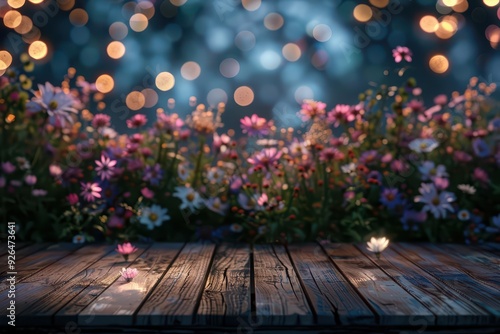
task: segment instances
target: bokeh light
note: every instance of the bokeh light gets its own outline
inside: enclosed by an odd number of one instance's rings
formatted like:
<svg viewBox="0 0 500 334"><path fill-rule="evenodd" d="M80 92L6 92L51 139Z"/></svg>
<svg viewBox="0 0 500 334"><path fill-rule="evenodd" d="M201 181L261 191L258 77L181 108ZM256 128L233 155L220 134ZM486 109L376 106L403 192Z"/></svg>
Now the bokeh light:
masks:
<svg viewBox="0 0 500 334"><path fill-rule="evenodd" d="M89 18L87 13L84 9L78 8L73 10L72 10L69 16L69 19L71 23L75 26L83 26L87 24Z"/></svg>
<svg viewBox="0 0 500 334"><path fill-rule="evenodd" d="M75 0L57 0L57 4L60 9L64 11L69 11L73 8L75 4ZM40 3L44 1L45 0L35 0L38 2L34 2L30 0L30 2L36 3Z"/></svg>
<svg viewBox="0 0 500 334"><path fill-rule="evenodd" d="M248 51L252 49L255 45L256 41L255 35L252 32L248 31L241 31L236 35L235 39L235 43L238 48L243 51Z"/></svg>
<svg viewBox="0 0 500 334"><path fill-rule="evenodd" d="M269 13L264 19L264 24L266 28L273 31L276 30L280 29L283 25L284 24L284 20L283 18L280 14L276 13Z"/></svg>
<svg viewBox="0 0 500 334"><path fill-rule="evenodd" d="M22 16L18 11L14 10L10 10L5 13L3 19L4 25L9 28L13 29L20 25L22 21Z"/></svg>
<svg viewBox="0 0 500 334"><path fill-rule="evenodd" d="M158 74L156 78L155 83L158 89L163 91L167 91L173 88L175 84L175 78L171 73L167 72L162 72Z"/></svg>
<svg viewBox="0 0 500 334"><path fill-rule="evenodd" d="M193 61L189 61L185 63L184 63L181 68L181 75L184 79L189 80L194 80L199 77L199 76L201 72L201 68L199 64Z"/></svg>
<svg viewBox="0 0 500 334"><path fill-rule="evenodd" d="M153 89L149 88L145 88L145 89L141 91L145 99L145 102L144 107L147 108L151 108L155 106L158 102L159 97L158 96L157 92Z"/></svg>
<svg viewBox="0 0 500 334"><path fill-rule="evenodd" d="M140 92L138 91L132 91L127 95L126 100L126 104L129 109L136 111L144 107L146 102L145 96Z"/></svg>
<svg viewBox="0 0 500 334"><path fill-rule="evenodd" d="M121 40L125 38L127 36L128 32L128 28L124 23L120 22L115 22L109 26L109 33L111 37L115 40Z"/></svg>
<svg viewBox="0 0 500 334"><path fill-rule="evenodd" d="M12 62L12 58L11 54L8 51L2 50L0 52L0 70L4 70L8 68L11 64Z"/></svg>
<svg viewBox="0 0 500 334"><path fill-rule="evenodd" d="M426 15L421 18L420 22L420 26L423 31L429 33L435 33L439 26L439 23L436 17L430 15Z"/></svg>
<svg viewBox="0 0 500 334"><path fill-rule="evenodd" d="M219 67L220 72L224 77L228 78L232 78L236 76L239 72L240 71L240 67L239 63L236 59L232 58L227 58L222 61Z"/></svg>
<svg viewBox="0 0 500 334"><path fill-rule="evenodd" d="M135 8L135 12L138 13L140 13L146 16L147 19L149 20L153 17L155 13L155 9L154 4L148 1L140 1Z"/></svg>
<svg viewBox="0 0 500 334"><path fill-rule="evenodd" d="M246 86L240 86L235 90L234 95L234 99L237 104L241 106L247 106L251 104L253 102L254 98L254 93L252 89L250 87Z"/></svg>
<svg viewBox="0 0 500 334"><path fill-rule="evenodd" d="M493 7L497 6L500 2L500 0L483 0L483 2L486 6Z"/></svg>
<svg viewBox="0 0 500 334"><path fill-rule="evenodd" d="M372 9L367 5L363 4L359 4L354 8L353 15L356 20L360 22L366 22L370 20L372 18L373 14Z"/></svg>
<svg viewBox="0 0 500 334"><path fill-rule="evenodd" d="M249 11L256 11L261 5L261 0L242 0L242 4L245 9Z"/></svg>
<svg viewBox="0 0 500 334"><path fill-rule="evenodd" d="M16 32L22 35L28 33L33 27L33 23L31 19L27 16L25 16L23 15L20 23L15 29Z"/></svg>
<svg viewBox="0 0 500 334"><path fill-rule="evenodd" d="M429 66L433 72L440 74L444 73L448 70L449 66L449 62L447 58L443 55L434 55L429 61Z"/></svg>
<svg viewBox="0 0 500 334"><path fill-rule="evenodd" d="M41 41L34 41L29 47L28 52L29 54L32 58L37 60L42 59L46 56L48 52L48 48L45 42Z"/></svg>
<svg viewBox="0 0 500 334"><path fill-rule="evenodd" d="M268 70L273 70L279 67L281 63L281 59L280 55L276 52L271 50L266 50L268 51L263 52L260 57L260 62L263 67Z"/></svg>
<svg viewBox="0 0 500 334"><path fill-rule="evenodd" d="M467 0L462 0L464 1L460 1L459 3L452 7L453 11L458 12L456 13L461 13L466 12L469 7L469 4Z"/></svg>
<svg viewBox="0 0 500 334"><path fill-rule="evenodd" d="M25 0L7 0L7 4L12 8L17 9L21 7L25 4Z"/></svg>
<svg viewBox="0 0 500 334"><path fill-rule="evenodd" d="M387 6L389 4L389 0L371 0L368 2L374 6L379 8L383 8Z"/></svg>
<svg viewBox="0 0 500 334"><path fill-rule="evenodd" d="M180 6L184 5L187 1L188 0L170 0L171 3L176 6Z"/></svg>
<svg viewBox="0 0 500 334"><path fill-rule="evenodd" d="M107 74L103 74L97 78L95 85L96 85L96 89L101 93L108 93L112 91L114 87L114 82L113 78L109 75Z"/></svg>
<svg viewBox="0 0 500 334"><path fill-rule="evenodd" d="M207 101L210 106L213 107L217 106L220 102L227 103L228 97L226 93L223 89L219 88L213 88L207 95Z"/></svg>
<svg viewBox="0 0 500 334"><path fill-rule="evenodd" d="M291 62L294 62L298 60L301 56L301 50L299 46L297 44L293 43L288 43L283 47L282 52L284 58Z"/></svg>
<svg viewBox="0 0 500 334"><path fill-rule="evenodd" d="M140 13L136 13L130 18L129 23L131 29L136 32L141 32L145 30L148 26L148 20L147 18L144 14Z"/></svg>
<svg viewBox="0 0 500 334"><path fill-rule="evenodd" d="M313 32L313 36L317 41L321 42L325 42L329 40L331 38L332 34L331 28L328 25L324 24L319 24L314 27Z"/></svg>
<svg viewBox="0 0 500 334"><path fill-rule="evenodd" d="M115 59L119 59L123 57L126 51L124 44L118 41L114 41L110 43L109 42L107 49L107 53L110 58Z"/></svg>

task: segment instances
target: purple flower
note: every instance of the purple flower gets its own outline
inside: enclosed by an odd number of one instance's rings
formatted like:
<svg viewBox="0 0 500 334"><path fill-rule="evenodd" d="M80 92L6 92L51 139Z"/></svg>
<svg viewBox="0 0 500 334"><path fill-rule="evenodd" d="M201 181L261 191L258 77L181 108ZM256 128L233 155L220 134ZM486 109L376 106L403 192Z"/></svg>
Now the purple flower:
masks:
<svg viewBox="0 0 500 334"><path fill-rule="evenodd" d="M472 156L467 153L463 151L455 151L453 156L455 161L460 162L468 162L472 160Z"/></svg>
<svg viewBox="0 0 500 334"><path fill-rule="evenodd" d="M340 161L344 159L345 155L340 151L336 148L332 147L328 147L328 148L323 149L320 154L320 159L321 161L330 162L334 160L336 161Z"/></svg>
<svg viewBox="0 0 500 334"><path fill-rule="evenodd" d="M37 177L34 175L26 175L24 181L25 179L26 184L31 185L29 186L33 186L37 181Z"/></svg>
<svg viewBox="0 0 500 334"><path fill-rule="evenodd" d="M475 138L472 142L473 149L476 156L480 158L484 158L489 156L491 153L491 151L488 145L484 140L480 138Z"/></svg>
<svg viewBox="0 0 500 334"><path fill-rule="evenodd" d="M488 175L486 171L483 169L478 167L474 169L473 175L473 179L483 183L489 183L490 180Z"/></svg>
<svg viewBox="0 0 500 334"><path fill-rule="evenodd" d="M412 60L412 54L411 50L407 47L402 46L398 46L391 52L393 52L393 56L396 63L400 63L403 59L407 62L411 62Z"/></svg>
<svg viewBox="0 0 500 334"><path fill-rule="evenodd" d="M137 114L135 115L126 121L127 125L127 127L133 129L133 128L137 128L143 126L147 123L147 119L145 115L143 114Z"/></svg>
<svg viewBox="0 0 500 334"><path fill-rule="evenodd" d="M93 127L98 129L100 128L109 127L110 125L110 116L105 114L99 113L101 114L96 114L93 118L91 123Z"/></svg>
<svg viewBox="0 0 500 334"><path fill-rule="evenodd" d="M385 188L382 193L380 198L380 202L390 210L394 210L395 208L404 204L404 200L403 195L399 193L398 189L394 188Z"/></svg>
<svg viewBox="0 0 500 334"><path fill-rule="evenodd" d="M250 117L246 116L240 120L242 131L243 133L247 133L250 136L256 136L265 135L269 134L270 130L270 123L264 118L262 118L255 114Z"/></svg>
<svg viewBox="0 0 500 334"><path fill-rule="evenodd" d="M500 117L496 117L490 121L488 125L488 130L494 132L492 131L496 131L500 130Z"/></svg>
<svg viewBox="0 0 500 334"><path fill-rule="evenodd" d="M303 122L313 119L318 118L324 118L324 117L326 113L325 108L326 108L326 104L322 102L310 100L304 100L304 102L301 107L299 114Z"/></svg>
<svg viewBox="0 0 500 334"><path fill-rule="evenodd" d="M268 170L281 158L282 152L274 148L266 148L256 154L252 158L248 158L247 161L254 166L254 169L259 167Z"/></svg>
<svg viewBox="0 0 500 334"><path fill-rule="evenodd" d="M101 198L101 194L100 193L102 189L103 188L99 187L98 183L94 183L88 182L87 183L81 182L81 196L88 202L94 202L96 198Z"/></svg>
<svg viewBox="0 0 500 334"><path fill-rule="evenodd" d="M114 169L117 163L117 161L116 160L112 160L108 157L102 154L101 156L101 160L96 160L95 162L97 166L95 170L96 170L97 174L101 177L101 180L109 180L114 174Z"/></svg>
<svg viewBox="0 0 500 334"><path fill-rule="evenodd" d="M335 108L328 112L328 122L334 126L334 127L338 127L341 123L345 123L349 121L351 113L350 114L351 108L349 105L341 104L337 104Z"/></svg>
<svg viewBox="0 0 500 334"><path fill-rule="evenodd" d="M38 85L39 91L35 93L35 97L33 97L31 101L26 104L27 111L34 113L42 111L46 111L54 122L60 122L64 128L66 120L71 124L73 121L71 114L75 114L78 112L74 107L76 101L72 95L63 91L61 88L52 86L48 81L45 85Z"/></svg>
<svg viewBox="0 0 500 334"><path fill-rule="evenodd" d="M456 198L454 194L450 192L443 191L439 193L436 188L434 184L422 183L419 191L421 195L415 197L415 202L424 203L423 212L429 211L433 214L436 219L442 218L446 218L447 214L447 211L454 212L453 208L451 204Z"/></svg>
<svg viewBox="0 0 500 334"><path fill-rule="evenodd" d="M144 181L148 182L152 185L158 186L163 177L163 171L158 163L157 163L153 166L147 166L144 173L143 178Z"/></svg>
<svg viewBox="0 0 500 334"><path fill-rule="evenodd" d="M4 162L6 163L1 163L2 170L5 174L9 174L13 173L16 169L15 165L10 162Z"/></svg>
<svg viewBox="0 0 500 334"><path fill-rule="evenodd" d="M134 268L122 268L122 270L120 272L121 277L127 282L131 282L138 274L138 270Z"/></svg>
<svg viewBox="0 0 500 334"><path fill-rule="evenodd" d="M359 161L359 162L363 164L368 165L375 163L376 163L378 156L378 154L376 150L370 150L365 152L360 156Z"/></svg>
<svg viewBox="0 0 500 334"><path fill-rule="evenodd" d="M422 176L422 180L426 181L427 180L433 180L436 178L444 178L448 177L448 173L446 171L446 167L443 165L438 165L437 167L433 161L424 161L422 165L418 168Z"/></svg>

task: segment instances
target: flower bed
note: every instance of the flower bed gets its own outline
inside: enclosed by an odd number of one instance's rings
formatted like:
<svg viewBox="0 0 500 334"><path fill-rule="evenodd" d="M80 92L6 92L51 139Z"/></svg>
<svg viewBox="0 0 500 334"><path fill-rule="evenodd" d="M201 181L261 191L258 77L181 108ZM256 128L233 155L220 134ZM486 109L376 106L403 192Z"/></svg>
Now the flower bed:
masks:
<svg viewBox="0 0 500 334"><path fill-rule="evenodd" d="M495 87L472 79L464 92L437 96L427 108L421 97L421 90L411 78L399 87L384 85L361 94L357 105L339 104L330 109L322 102L305 101L298 112L304 123L299 130L277 128L272 121L254 115L241 119L242 136L231 130L221 133L224 104L211 111L201 104L184 120L175 113L159 110L155 118L138 113L125 121L131 133L119 135L110 125L110 116L86 110L86 104L103 99L93 85L69 74L60 88L41 84L33 97L30 78L12 71L0 79L2 141L0 180L2 222L17 221L19 236L26 240L71 240L79 242L105 238L123 240L152 239L169 241L199 239L281 242L316 240L355 241L382 234L392 239L470 242L500 239L500 120L498 103L489 97Z"/></svg>

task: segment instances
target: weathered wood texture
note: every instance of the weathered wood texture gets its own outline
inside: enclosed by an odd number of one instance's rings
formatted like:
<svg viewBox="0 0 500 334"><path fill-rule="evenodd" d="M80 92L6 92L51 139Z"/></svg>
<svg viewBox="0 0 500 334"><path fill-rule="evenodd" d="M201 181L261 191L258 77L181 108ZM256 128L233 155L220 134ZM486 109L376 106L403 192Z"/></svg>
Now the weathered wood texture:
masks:
<svg viewBox="0 0 500 334"><path fill-rule="evenodd" d="M362 245L337 244L269 245L250 246L234 244L189 243L185 244L157 243L150 245L137 245L139 249L125 262L112 245L30 244L16 250L17 281L15 286L17 327L46 328L59 325L57 332L74 329L119 331L134 326L141 331L174 329L190 332L200 329L216 332L283 330L288 333L305 329L328 329L332 331L395 331L433 332L444 329L457 330L461 328L469 333L500 331L500 254L494 244L476 246L392 243L378 259ZM12 289L3 266L0 301L1 326L7 325L6 308L10 302L6 289ZM137 268L140 274L131 282L122 281L119 272L122 267ZM8 257L0 255L6 262Z"/></svg>

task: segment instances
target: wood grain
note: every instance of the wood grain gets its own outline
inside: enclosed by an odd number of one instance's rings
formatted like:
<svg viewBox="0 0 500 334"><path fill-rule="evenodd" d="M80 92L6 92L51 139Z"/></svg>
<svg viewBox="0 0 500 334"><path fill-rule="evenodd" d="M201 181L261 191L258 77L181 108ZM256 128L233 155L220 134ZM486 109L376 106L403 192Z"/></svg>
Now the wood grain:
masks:
<svg viewBox="0 0 500 334"><path fill-rule="evenodd" d="M251 297L250 274L251 270L250 255L250 248L246 245L239 245L223 244L217 248L214 258L200 302L196 321L198 325L209 325L213 326L232 325L238 325L249 318L251 310Z"/></svg>
<svg viewBox="0 0 500 334"><path fill-rule="evenodd" d="M45 249L50 246L50 243L36 243L34 244L27 244L26 247L19 249L18 250L16 246L15 255L16 268L17 266L18 268L18 262L22 259L26 257L42 250ZM0 263L5 264L7 264L9 259L9 254L7 254L0 257ZM0 275L5 275L7 271L7 266L3 265L0 270Z"/></svg>
<svg viewBox="0 0 500 334"><path fill-rule="evenodd" d="M444 326L451 325L471 325L488 324L492 319L492 315L468 300L438 280L391 249L391 246L383 252L380 259L376 259L366 248L365 244L356 246L388 275L432 312L436 317L436 324Z"/></svg>
<svg viewBox="0 0 500 334"><path fill-rule="evenodd" d="M181 252L170 268L149 296L136 315L136 324L141 326L148 325L160 326L175 325L189 325L193 324L201 295L203 291L213 255L216 245L204 243L188 243Z"/></svg>
<svg viewBox="0 0 500 334"><path fill-rule="evenodd" d="M336 268L320 246L316 244L303 244L299 245L288 246L290 256L297 270L298 276L315 312L317 316L317 323L321 325L331 325L336 324L348 325L375 324L375 315L361 298L352 286Z"/></svg>
<svg viewBox="0 0 500 334"><path fill-rule="evenodd" d="M181 248L183 244L174 244L156 243L148 249L132 263L131 268L136 268L139 272L138 276L134 278L132 282L126 282L120 278L119 272L115 273L116 279L108 288L85 308L78 316L78 325L86 326L120 325L129 326L133 324L134 313L141 305L149 293L156 285L159 279L169 267Z"/></svg>
<svg viewBox="0 0 500 334"><path fill-rule="evenodd" d="M435 316L414 297L407 292L390 277L386 274L356 248L352 245L348 244L333 244L329 246L324 246L325 250L341 271L349 280L369 304L379 317L380 324L389 325L414 326L420 323L430 326L435 324Z"/></svg>
<svg viewBox="0 0 500 334"><path fill-rule="evenodd" d="M444 263L440 261L434 252L420 246L404 243L392 244L394 250L451 288L480 307L491 313L495 316L496 323L499 323L500 317L500 292L488 285L485 285L475 280L470 276L448 263Z"/></svg>
<svg viewBox="0 0 500 334"><path fill-rule="evenodd" d="M20 249L27 247L33 243L27 242L17 242L17 240L14 244L16 253L16 256ZM9 245L7 241L0 243L0 256L6 255L8 253L9 249L8 247Z"/></svg>
<svg viewBox="0 0 500 334"><path fill-rule="evenodd" d="M256 245L254 249L255 298L257 322L261 325L311 325L314 321L314 315L311 310L304 292L286 250L283 246L261 245Z"/></svg>

